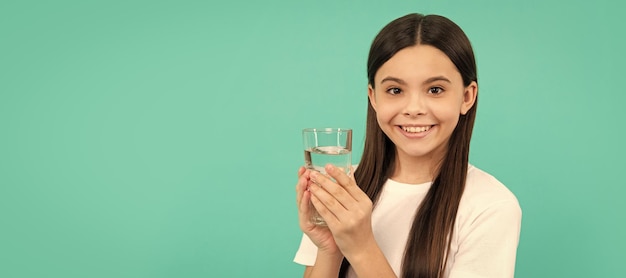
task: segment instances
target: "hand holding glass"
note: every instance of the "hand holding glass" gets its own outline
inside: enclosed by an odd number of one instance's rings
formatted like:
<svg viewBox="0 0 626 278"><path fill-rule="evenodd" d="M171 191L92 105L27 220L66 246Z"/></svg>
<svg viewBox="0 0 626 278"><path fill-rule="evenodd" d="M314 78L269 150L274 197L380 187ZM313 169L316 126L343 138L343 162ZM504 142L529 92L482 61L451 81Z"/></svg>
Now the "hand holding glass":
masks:
<svg viewBox="0 0 626 278"><path fill-rule="evenodd" d="M352 135L352 130L340 128L308 128L303 130L303 135L305 162L305 168L314 170L326 175L324 168L328 163L344 170L347 175L350 171L351 165ZM310 220L314 225L325 226L327 224L311 204L313 212Z"/></svg>

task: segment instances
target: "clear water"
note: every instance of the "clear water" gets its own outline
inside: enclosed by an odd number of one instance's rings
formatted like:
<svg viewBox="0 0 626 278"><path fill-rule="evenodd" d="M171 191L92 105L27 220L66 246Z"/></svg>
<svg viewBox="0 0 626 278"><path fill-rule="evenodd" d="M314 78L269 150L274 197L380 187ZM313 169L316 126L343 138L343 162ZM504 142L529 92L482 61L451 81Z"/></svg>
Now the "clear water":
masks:
<svg viewBox="0 0 626 278"><path fill-rule="evenodd" d="M350 171L351 161L351 151L339 146L322 146L305 150L305 165L307 168L315 170L325 174L324 168L326 164L330 164L334 165L343 169L346 173Z"/></svg>

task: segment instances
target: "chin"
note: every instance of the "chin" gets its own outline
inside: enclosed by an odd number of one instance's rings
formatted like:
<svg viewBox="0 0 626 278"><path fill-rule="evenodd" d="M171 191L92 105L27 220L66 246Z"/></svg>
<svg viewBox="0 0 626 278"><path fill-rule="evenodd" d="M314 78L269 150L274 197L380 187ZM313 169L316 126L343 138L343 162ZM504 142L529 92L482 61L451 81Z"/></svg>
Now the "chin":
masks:
<svg viewBox="0 0 626 278"><path fill-rule="evenodd" d="M432 151L424 150L418 150L412 149L414 150L401 149L402 152L409 157L414 158L419 158L428 156L432 154Z"/></svg>

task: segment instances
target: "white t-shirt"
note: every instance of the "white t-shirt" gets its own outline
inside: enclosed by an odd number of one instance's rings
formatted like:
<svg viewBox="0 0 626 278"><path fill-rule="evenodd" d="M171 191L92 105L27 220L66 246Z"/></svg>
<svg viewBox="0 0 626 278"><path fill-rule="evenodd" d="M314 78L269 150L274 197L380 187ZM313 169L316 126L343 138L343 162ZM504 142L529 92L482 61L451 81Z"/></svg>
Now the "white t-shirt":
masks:
<svg viewBox="0 0 626 278"><path fill-rule="evenodd" d="M521 224L521 209L515 196L499 180L470 164L465 189L459 207L455 223L445 277L450 278L485 278L489 277L500 278L513 277ZM389 179L385 184L379 200L372 213L372 226L375 239L396 275L400 275L403 256L414 215L432 183L416 184L404 184ZM305 234L293 262L308 266L315 265L317 248ZM357 277L352 269L348 269L348 277Z"/></svg>

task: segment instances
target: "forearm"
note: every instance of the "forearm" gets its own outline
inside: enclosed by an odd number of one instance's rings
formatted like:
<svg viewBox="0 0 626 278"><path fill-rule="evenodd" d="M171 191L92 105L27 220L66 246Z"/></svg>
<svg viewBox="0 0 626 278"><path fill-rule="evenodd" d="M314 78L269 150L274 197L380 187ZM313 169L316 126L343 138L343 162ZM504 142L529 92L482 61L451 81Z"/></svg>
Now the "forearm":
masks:
<svg viewBox="0 0 626 278"><path fill-rule="evenodd" d="M319 278L338 277L339 272L342 260L343 260L343 255L339 254L326 254L321 251L318 251L316 261L314 266L307 268L304 274L304 278Z"/></svg>

